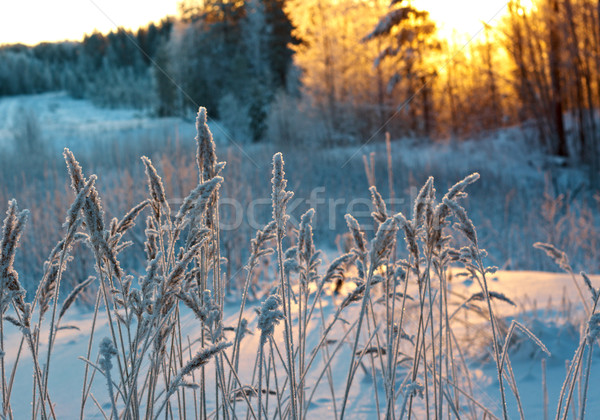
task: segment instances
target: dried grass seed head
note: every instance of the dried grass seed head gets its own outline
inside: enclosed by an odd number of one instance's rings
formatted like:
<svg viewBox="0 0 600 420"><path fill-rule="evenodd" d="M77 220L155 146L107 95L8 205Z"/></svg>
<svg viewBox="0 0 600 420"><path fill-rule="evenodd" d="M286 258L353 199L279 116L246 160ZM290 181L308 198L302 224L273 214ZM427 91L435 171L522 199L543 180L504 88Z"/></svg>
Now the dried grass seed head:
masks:
<svg viewBox="0 0 600 420"><path fill-rule="evenodd" d="M562 269L567 272L571 272L572 271L569 260L568 255L564 252L558 249L554 245L546 243L538 242L533 244L533 247L542 250Z"/></svg>
<svg viewBox="0 0 600 420"><path fill-rule="evenodd" d="M371 263L374 269L383 264L391 252L395 243L398 229L398 224L395 218L390 218L380 225L375 237L372 241L371 252Z"/></svg>
<svg viewBox="0 0 600 420"><path fill-rule="evenodd" d="M413 224L415 229L418 229L422 222L424 218L427 207L432 207L432 200L433 184L434 178L430 176L424 185L419 192L416 198L414 203L413 214Z"/></svg>
<svg viewBox="0 0 600 420"><path fill-rule="evenodd" d="M66 270L67 263L72 261L73 257L67 254L63 261L63 265L61 270L59 262L55 262L49 266L47 273L44 277L38 288L40 314L41 318L49 309L51 301L55 293L59 274Z"/></svg>
<svg viewBox="0 0 600 420"><path fill-rule="evenodd" d="M63 317L66 312L72 305L80 294L82 293L84 289L96 280L96 277L91 276L84 281L78 284L69 294L65 300L60 310L59 315L59 321Z"/></svg>
<svg viewBox="0 0 600 420"><path fill-rule="evenodd" d="M258 328L261 332L261 343L264 344L268 337L272 337L276 325L285 317L280 308L282 304L282 300L279 294L272 294L263 302L259 311L260 313L258 320Z"/></svg>
<svg viewBox="0 0 600 420"><path fill-rule="evenodd" d="M155 259L158 252L158 232L152 216L148 216L146 219L146 227L145 231L146 241L144 242L147 258L150 261Z"/></svg>
<svg viewBox="0 0 600 420"><path fill-rule="evenodd" d="M170 293L174 293L178 292L181 286L182 281L184 278L185 271L192 260L197 254L199 249L204 243L206 241L201 241L188 250L177 263L169 275L166 282L164 291Z"/></svg>
<svg viewBox="0 0 600 420"><path fill-rule="evenodd" d="M476 172L469 175L451 187L443 199L447 199L452 200L456 198L462 193L463 193L467 186L477 181L480 177L479 173Z"/></svg>
<svg viewBox="0 0 600 420"><path fill-rule="evenodd" d="M357 220L350 214L346 214L345 217L349 230L352 236L354 242L355 250L358 252L359 256L364 257L367 253L367 249L365 236Z"/></svg>
<svg viewBox="0 0 600 420"><path fill-rule="evenodd" d="M107 243L105 236L104 213L102 209L100 198L97 191L92 182L87 182L83 175L81 167L70 150L65 148L63 153L71 179L71 184L74 191L77 195L84 187L89 190L83 206L84 219L89 232L89 240L95 251L101 254L108 259L118 278L121 274L119 265L115 257Z"/></svg>
<svg viewBox="0 0 600 420"><path fill-rule="evenodd" d="M14 199L9 202L9 207L6 213L6 217L4 220L2 232L2 238L0 242L0 280L10 284L9 278L14 279L18 282L18 276L13 267L16 250L29 215L29 210L24 210L19 213L17 203Z"/></svg>
<svg viewBox="0 0 600 420"><path fill-rule="evenodd" d="M198 368L208 363L213 356L227 348L231 346L233 343L222 341L211 346L200 350L182 369L175 379L179 378L179 380L185 376L191 373Z"/></svg>
<svg viewBox="0 0 600 420"><path fill-rule="evenodd" d="M600 312L598 312L593 314L590 318L588 322L588 328L587 341L591 347L594 342L600 335Z"/></svg>
<svg viewBox="0 0 600 420"><path fill-rule="evenodd" d="M91 240L93 240L93 236L98 235L103 235L105 230L104 217L104 212L102 208L101 201L96 189L92 186L90 190L84 206L84 219L90 233Z"/></svg>
<svg viewBox="0 0 600 420"><path fill-rule="evenodd" d="M79 192L85 183L85 178L84 178L82 169L79 163L75 158L72 152L66 147L63 152L64 157L66 162L68 171L71 179L71 186L76 195Z"/></svg>
<svg viewBox="0 0 600 420"><path fill-rule="evenodd" d="M284 236L287 223L289 217L286 213L287 204L293 196L293 192L286 191L287 181L285 178L283 155L279 152L273 156L272 183L272 195L273 219L277 224L278 233L280 236Z"/></svg>
<svg viewBox="0 0 600 420"><path fill-rule="evenodd" d="M445 224L445 220L449 214L450 210L444 201L446 200L455 201L460 198L466 197L466 193L463 193L467 186L477 181L480 177L479 173L476 172L466 177L452 186L444 196L441 203L435 208L433 216L439 230Z"/></svg>
<svg viewBox="0 0 600 420"><path fill-rule="evenodd" d="M470 219L469 219L465 209L453 200L449 200L448 198L444 198L444 204L454 213L458 220L458 227L465 235L473 245L477 246L477 236L476 231L474 225Z"/></svg>
<svg viewBox="0 0 600 420"><path fill-rule="evenodd" d="M372 202L374 207L374 211L371 214L377 223L382 223L388 218L386 205L380 194L378 192L375 186L370 186L369 190L371 194Z"/></svg>
<svg viewBox="0 0 600 420"><path fill-rule="evenodd" d="M404 231L405 241L407 245L407 248L415 260L414 262L418 264L419 258L419 249L417 241L417 235L412 223L408 221L404 215L400 212L393 216L397 220L398 227Z"/></svg>
<svg viewBox="0 0 600 420"><path fill-rule="evenodd" d="M205 213L214 192L218 190L223 181L223 177L217 176L199 184L196 188L194 188L184 200L175 218L175 226L181 226L184 222L185 218L192 213L197 217L203 217L204 213Z"/></svg>
<svg viewBox="0 0 600 420"><path fill-rule="evenodd" d="M271 221L261 230L258 230L254 239L251 240L251 260L267 254L273 252L273 249L269 248L266 249L264 248L267 242L275 238L277 225L275 221Z"/></svg>
<svg viewBox="0 0 600 420"><path fill-rule="evenodd" d="M489 290L488 295L490 299L495 299L509 304L516 308L516 303L509 298L504 294L500 292L490 291ZM477 292L470 296L465 303L466 304L473 301L486 301L485 297L483 292Z"/></svg>
<svg viewBox="0 0 600 420"><path fill-rule="evenodd" d="M158 174L150 159L146 156L142 156L142 160L145 166L145 170L148 182L148 187L151 199L151 204L154 210L157 220L161 213L161 208L169 209L161 177Z"/></svg>
<svg viewBox="0 0 600 420"><path fill-rule="evenodd" d="M64 226L67 230L69 238L72 238L78 226L79 215L86 202L87 198L90 193L92 188L94 188L94 184L97 179L96 175L91 175L90 178L80 190L77 194L75 199L72 204L67 213L67 217Z"/></svg>
<svg viewBox="0 0 600 420"><path fill-rule="evenodd" d="M315 213L315 210L311 208L301 216L301 219L299 227L298 245L298 255L305 263L309 262L311 257L314 252L313 234L312 225L312 220Z"/></svg>
<svg viewBox="0 0 600 420"><path fill-rule="evenodd" d="M121 234L125 233L128 230L135 226L135 221L139 214L150 204L149 200L144 200L133 208L117 223L116 228L116 233Z"/></svg>
<svg viewBox="0 0 600 420"><path fill-rule="evenodd" d="M200 173L201 181L206 181L213 178L217 173L217 162L216 149L212 134L207 123L207 111L205 107L200 107L197 114L196 123L197 137L196 135L197 149L197 163Z"/></svg>
<svg viewBox="0 0 600 420"><path fill-rule="evenodd" d="M583 278L586 285L592 296L592 300L595 302L599 298L600 294L600 290L594 288L589 277L585 272L581 272L580 274Z"/></svg>
<svg viewBox="0 0 600 420"><path fill-rule="evenodd" d="M356 258L356 254L352 253L346 253L335 259L330 265L322 281L325 283L343 278L343 273L346 267L353 262Z"/></svg>
<svg viewBox="0 0 600 420"><path fill-rule="evenodd" d="M99 364L102 369L106 372L110 371L113 366L111 361L112 357L118 354L116 349L113 344L112 340L106 337L100 342L100 357Z"/></svg>
<svg viewBox="0 0 600 420"><path fill-rule="evenodd" d="M23 314L26 310L25 302L24 300L26 293L25 289L20 285L18 273L14 269L10 268L0 283L0 287L4 292L1 296L3 300L0 303L1 310L6 310L7 306L12 302L18 310Z"/></svg>

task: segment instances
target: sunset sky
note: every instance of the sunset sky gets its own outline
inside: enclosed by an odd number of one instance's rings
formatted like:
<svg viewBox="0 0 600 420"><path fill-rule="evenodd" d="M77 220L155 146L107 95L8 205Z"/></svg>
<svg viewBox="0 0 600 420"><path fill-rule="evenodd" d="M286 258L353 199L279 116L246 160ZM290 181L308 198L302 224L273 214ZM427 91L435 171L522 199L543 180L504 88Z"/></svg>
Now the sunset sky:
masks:
<svg viewBox="0 0 600 420"><path fill-rule="evenodd" d="M135 29L154 21L158 22L163 17L167 15L175 15L177 11L177 0L171 0L44 0L27 0L23 1L4 0L0 1L0 43L14 43L35 44L42 41L81 40L84 34L93 32L95 28L101 32L108 32L118 26Z"/></svg>
<svg viewBox="0 0 600 420"><path fill-rule="evenodd" d="M118 26L135 29L152 21L159 22L165 15L177 15L177 0L56 0L50 1L44 0L14 1L9 0L0 2L0 43L14 43L35 44L42 41L79 40L86 34L95 31L108 32ZM481 20L487 22L499 12L498 17L506 11L506 0L414 0L413 4L417 7L430 11L433 18L439 25L443 37L450 37L455 31L461 39L474 34L482 28Z"/></svg>

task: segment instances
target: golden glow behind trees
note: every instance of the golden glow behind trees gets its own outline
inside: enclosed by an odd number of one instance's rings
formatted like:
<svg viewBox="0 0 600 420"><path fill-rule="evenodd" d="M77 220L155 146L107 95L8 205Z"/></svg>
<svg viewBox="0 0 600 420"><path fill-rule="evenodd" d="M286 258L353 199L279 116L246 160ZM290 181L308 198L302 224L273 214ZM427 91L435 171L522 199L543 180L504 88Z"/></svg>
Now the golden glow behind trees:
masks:
<svg viewBox="0 0 600 420"><path fill-rule="evenodd" d="M388 82L388 91L393 91L396 87L402 102L397 116L407 116L406 122L412 133L421 135L430 136L433 130L433 82L436 75L436 68L434 58L441 48L440 42L435 38L436 27L434 22L430 20L428 12L419 10L401 1L391 2L388 12L379 21L369 34L364 37L362 41L367 42L380 41L384 46L375 62L376 67L389 61L395 70Z"/></svg>
<svg viewBox="0 0 600 420"><path fill-rule="evenodd" d="M508 69L506 55L499 44L495 30L490 28L465 49L460 49L459 41L441 40L437 36L435 22L431 21L427 12L413 8L409 2L398 2L390 8L388 0L288 0L286 10L296 29L294 34L304 42L294 47L296 64L301 70L301 80L304 97L317 112L327 129L327 138L351 135L364 141L372 136L382 125L395 136L414 134L435 137L465 137L477 132L513 122L514 118L509 104L505 104L511 93L505 73ZM398 24L377 31L378 24L386 18L389 23L395 15Z"/></svg>
<svg viewBox="0 0 600 420"><path fill-rule="evenodd" d="M538 126L541 137L551 152L565 154L555 146L560 141L567 142L568 155L597 156L597 118L591 110L600 107L600 55L599 2L595 0L524 0L510 2L503 14L493 8L489 16L482 16L479 23L481 32L466 45L453 39L440 39L427 15L416 13L398 20L399 24L376 30L379 21L392 22L414 4L417 8L424 3L435 6L433 1L395 1L390 9L388 0L288 0L287 11L296 28L296 36L304 41L295 48L295 62L302 70L303 93L326 121L329 137L348 134L367 140L394 115L394 121L384 127L397 137L409 133L426 135L436 138L465 138L480 132L526 121ZM464 12L466 20L472 19L472 11L460 8L456 3L454 13ZM495 13L497 18L492 25L485 24ZM566 132L563 141L554 137L562 131ZM565 129L561 130L559 124L564 117ZM453 17L446 16L446 25Z"/></svg>
<svg viewBox="0 0 600 420"><path fill-rule="evenodd" d="M597 110L600 104L600 4L597 0L539 0L534 8L524 10L519 1L510 1L509 8L511 13L505 24L505 43L513 65L512 72L508 74L520 99L520 115L522 120L528 120L536 123L540 138L551 152L563 156L575 157L589 164L592 185L598 186L599 150L600 137L598 130Z"/></svg>
<svg viewBox="0 0 600 420"><path fill-rule="evenodd" d="M356 1L350 0L329 1L325 0L289 0L287 4L287 12L295 27L295 35L303 41L295 47L295 63L302 70L301 80L304 91L324 118L328 130L332 133L338 131L350 119L357 130L380 123L385 109L391 106L391 98L385 91L385 84L394 71L390 66L374 67L374 61L381 51L377 45L361 43L361 39L371 30L387 7L387 0Z"/></svg>
<svg viewBox="0 0 600 420"><path fill-rule="evenodd" d="M510 124L524 123L537 129L541 140L552 153L579 158L597 166L600 121L597 114L600 107L600 1L594 0L513 0L502 10L504 0L393 0L363 0L254 0L267 15L250 22L247 13L251 0L178 0L180 16L196 32L173 58L171 66L182 87L215 110L224 92L244 93L238 101L248 104L263 91L264 80L276 79L275 89L251 107L260 115L277 112L277 104L270 106L277 89L293 94L284 100L295 101L293 84L287 76L291 53L286 46L289 39L289 23L280 18L283 3L302 44L293 46L295 63L301 70L302 105L319 118L329 139L368 139L379 131L390 131L395 138L409 133L436 138L462 138ZM385 15L396 24L365 42ZM255 48L249 47L249 34L272 39ZM107 0L97 5L113 17L112 9L103 6L114 2ZM161 59L165 62L172 54L166 46ZM279 34L277 25L287 31L287 39ZM468 37L480 33L463 48ZM264 130L259 128L254 136L257 140ZM13 5L0 10L21 10ZM56 10L69 2L60 0ZM254 82L246 83L248 73Z"/></svg>

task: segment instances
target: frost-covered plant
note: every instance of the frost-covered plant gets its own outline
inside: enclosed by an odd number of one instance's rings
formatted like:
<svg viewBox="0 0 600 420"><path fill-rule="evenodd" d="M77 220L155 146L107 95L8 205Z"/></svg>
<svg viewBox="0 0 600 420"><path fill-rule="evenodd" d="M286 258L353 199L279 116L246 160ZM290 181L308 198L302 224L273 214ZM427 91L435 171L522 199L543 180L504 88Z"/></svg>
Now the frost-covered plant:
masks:
<svg viewBox="0 0 600 420"><path fill-rule="evenodd" d="M285 318L284 314L280 309L282 302L282 298L278 295L270 295L263 303L259 311L259 315L257 327L261 332L259 350L259 360L258 397L258 402L257 406L258 414L258 419L262 418L263 409L262 406L262 381L264 345L268 340L272 339L275 327L281 320Z"/></svg>
<svg viewBox="0 0 600 420"><path fill-rule="evenodd" d="M581 371L583 379L580 384L582 391L580 414L581 419L585 419L587 395L594 347L597 342L600 331L600 314L598 306L600 299L600 289L594 288L589 277L582 271L580 275L589 293L589 301L585 297L576 277L570 265L568 255L551 244L543 243L535 243L535 247L543 251L558 265L570 275L578 291L586 312L587 319L579 345L568 367L568 371L560 393L556 414L556 419L568 419L569 410L576 384ZM583 360L584 354L587 349L587 357Z"/></svg>
<svg viewBox="0 0 600 420"><path fill-rule="evenodd" d="M468 186L480 177L473 173L450 188L440 201L430 177L416 196L411 216L392 211L374 185L369 190L373 206L372 219L374 236L350 213L345 217L353 249L337 257L321 270L323 256L316 246L316 210L310 209L301 216L299 226L290 226L288 185L281 153L273 155L271 185L272 219L249 244L245 279L239 304L233 312L225 297L225 277L222 272L219 195L227 176L221 176L225 163L218 162L204 107L197 115L197 181L176 212L170 205L159 166L146 157L141 158L147 180L147 197L121 217L106 221L94 174L86 178L80 164L68 149L64 153L75 199L67 211L63 236L50 252L35 296L28 302L13 265L15 252L28 212L19 212L15 201L10 201L0 243L0 351L3 417L12 418L11 393L17 362L8 376L5 361L4 320L19 327L33 362L32 418L56 418L55 408L48 378L56 374L50 363L65 314L83 290L95 284L96 298L86 354L81 357L84 367L80 418L97 409L102 416L122 419L193 418L284 418L298 420L309 418L312 401L327 380L334 419L350 417L352 389L361 373L372 381L373 403L379 418L493 417L499 413L479 402L472 386L464 349L455 332L458 312L477 307L490 326L503 417L508 418L506 385L514 395L521 417L525 417L509 356L511 337L517 329L544 350L544 346L525 325L515 322L505 331L500 327L492 302L514 304L510 298L488 286L495 267L487 267L478 232L461 202ZM592 353L600 333L597 306L600 294L585 274L580 275L593 299L586 298L587 323L558 402L557 418L566 418L578 376L582 391L581 418L585 413ZM60 279L77 257L73 244L86 242L95 260L95 275L78 284L60 305ZM249 288L255 271L263 257L277 253L277 278L254 317L247 309ZM146 268L129 274L119 261L121 251L134 244L126 239L138 219L145 214L143 238L133 238L142 245ZM450 269L460 264L468 277L479 284L480 290L455 302L448 283ZM572 274L566 255L549 245L538 245ZM109 393L110 413L92 395L98 383ZM106 319L109 337L97 343L100 316ZM96 363L91 359L92 349L99 344L100 350ZM48 332L48 346L41 346L40 334ZM292 246L283 250L286 234ZM345 281L344 289L332 286ZM104 376L106 384L95 377Z"/></svg>
<svg viewBox="0 0 600 420"><path fill-rule="evenodd" d="M106 378L109 396L111 401L112 414L114 418L118 418L118 416L114 394L113 387L113 383L111 375L111 369L114 367L111 361L112 357L118 355L117 351L112 342L109 338L105 337L102 341L100 345L100 356L99 365L103 373Z"/></svg>

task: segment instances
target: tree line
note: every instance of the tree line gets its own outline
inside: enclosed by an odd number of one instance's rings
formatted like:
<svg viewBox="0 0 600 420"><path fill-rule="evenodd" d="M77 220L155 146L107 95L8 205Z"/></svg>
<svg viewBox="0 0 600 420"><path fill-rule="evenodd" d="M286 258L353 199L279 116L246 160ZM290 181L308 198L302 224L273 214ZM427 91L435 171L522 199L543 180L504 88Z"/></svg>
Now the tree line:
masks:
<svg viewBox="0 0 600 420"><path fill-rule="evenodd" d="M92 33L79 42L45 43L32 47L13 45L0 47L0 96L64 89L76 97L85 97L107 106L134 106L153 109L157 115L189 115L199 103L208 107L213 117L222 119L236 137L258 141L265 138L286 143L317 141L324 144L358 143L381 137L389 130L394 137L414 136L428 140L471 138L505 126L520 125L535 133L536 144L554 155L573 158L598 169L598 110L600 103L600 0L538 0L526 8L519 0L509 1L503 20L492 27L483 23L482 33L466 45L440 38L427 11L417 9L407 0L296 0L182 0L179 5L179 16L133 31L119 29L108 34Z"/></svg>
<svg viewBox="0 0 600 420"><path fill-rule="evenodd" d="M60 42L52 43L44 42L32 47L19 44L0 46L0 95L32 94L55 90L67 90L74 98L89 98L99 105L112 107L121 106L145 107L152 98L152 80L150 70L150 62L161 44L169 39L174 19L166 18L158 24L152 23L134 32L120 28L107 34L96 32L85 36L81 42Z"/></svg>

